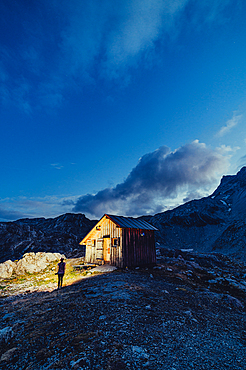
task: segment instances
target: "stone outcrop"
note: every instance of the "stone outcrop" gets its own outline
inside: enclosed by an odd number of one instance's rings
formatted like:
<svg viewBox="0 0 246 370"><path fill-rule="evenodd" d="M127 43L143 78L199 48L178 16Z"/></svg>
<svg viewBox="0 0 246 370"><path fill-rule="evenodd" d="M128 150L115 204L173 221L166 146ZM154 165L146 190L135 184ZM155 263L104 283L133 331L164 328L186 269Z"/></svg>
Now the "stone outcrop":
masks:
<svg viewBox="0 0 246 370"><path fill-rule="evenodd" d="M55 261L58 261L61 257L65 258L64 254L56 253L51 253L39 252L37 253L31 252L23 255L23 258L16 263L9 260L1 264L0 265L0 279L5 279L11 277L13 273L20 275L27 273L37 273L43 270L51 263Z"/></svg>
<svg viewBox="0 0 246 370"><path fill-rule="evenodd" d="M16 263L10 260L9 260L1 264L0 265L0 278L8 278L12 276L12 274L16 268Z"/></svg>

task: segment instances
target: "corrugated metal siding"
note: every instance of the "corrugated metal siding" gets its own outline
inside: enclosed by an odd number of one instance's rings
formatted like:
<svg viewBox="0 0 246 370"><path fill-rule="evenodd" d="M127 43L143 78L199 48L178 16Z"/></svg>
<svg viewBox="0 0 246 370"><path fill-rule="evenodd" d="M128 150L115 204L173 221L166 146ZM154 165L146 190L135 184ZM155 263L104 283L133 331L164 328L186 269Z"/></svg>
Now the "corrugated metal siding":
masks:
<svg viewBox="0 0 246 370"><path fill-rule="evenodd" d="M129 228L147 230L159 230L147 222L143 220L136 219L129 217L118 216L106 214L105 216L109 218L119 226L119 227L124 228Z"/></svg>

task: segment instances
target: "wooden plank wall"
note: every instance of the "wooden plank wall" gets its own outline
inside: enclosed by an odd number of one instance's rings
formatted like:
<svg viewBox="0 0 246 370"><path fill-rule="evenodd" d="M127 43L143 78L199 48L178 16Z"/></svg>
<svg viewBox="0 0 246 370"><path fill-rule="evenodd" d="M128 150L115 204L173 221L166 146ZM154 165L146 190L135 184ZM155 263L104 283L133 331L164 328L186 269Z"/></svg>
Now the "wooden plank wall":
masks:
<svg viewBox="0 0 246 370"><path fill-rule="evenodd" d="M132 229L128 228L123 230L122 236L123 250L123 263L124 267L130 267L147 265L156 264L156 255L155 242L154 231L150 230Z"/></svg>
<svg viewBox="0 0 246 370"><path fill-rule="evenodd" d="M90 263L100 263L104 260L99 256L103 256L102 249L106 243L104 242L105 237L110 237L110 249L111 247L110 256L110 264L114 265L118 267L123 267L122 252L122 230L115 225L111 220L106 218L101 219L100 226L100 230L95 229L91 234L89 239L86 243L86 251L85 262ZM112 247L112 239L117 237L118 243L117 247ZM96 225L97 227L100 225Z"/></svg>

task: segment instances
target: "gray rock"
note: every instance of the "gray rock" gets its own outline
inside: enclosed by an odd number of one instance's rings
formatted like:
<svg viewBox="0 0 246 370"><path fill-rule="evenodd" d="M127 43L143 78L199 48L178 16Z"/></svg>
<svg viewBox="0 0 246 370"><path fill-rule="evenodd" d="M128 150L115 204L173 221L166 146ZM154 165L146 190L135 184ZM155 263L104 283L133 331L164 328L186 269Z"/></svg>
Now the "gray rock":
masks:
<svg viewBox="0 0 246 370"><path fill-rule="evenodd" d="M6 327L0 330L0 343L1 345L6 344L13 338L14 334L12 327L8 326L9 327Z"/></svg>
<svg viewBox="0 0 246 370"><path fill-rule="evenodd" d="M133 346L132 344L131 349L132 347L132 351L135 357L139 358L146 359L149 357L144 348L137 346Z"/></svg>
<svg viewBox="0 0 246 370"><path fill-rule="evenodd" d="M11 361L12 359L16 354L16 352L19 350L15 347L13 348L12 348L7 351L1 356L0 361L1 362L5 362L7 363Z"/></svg>
<svg viewBox="0 0 246 370"><path fill-rule="evenodd" d="M227 303L228 305L233 307L235 308L244 309L244 305L240 300L236 298L231 296L232 295L224 295L222 298L223 302Z"/></svg>

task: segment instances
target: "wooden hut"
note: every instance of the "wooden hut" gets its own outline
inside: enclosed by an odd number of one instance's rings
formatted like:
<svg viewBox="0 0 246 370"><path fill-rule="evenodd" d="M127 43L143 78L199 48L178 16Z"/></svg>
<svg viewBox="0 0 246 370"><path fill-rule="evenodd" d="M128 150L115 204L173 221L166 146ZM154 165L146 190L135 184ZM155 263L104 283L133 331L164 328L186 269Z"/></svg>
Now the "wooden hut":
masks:
<svg viewBox="0 0 246 370"><path fill-rule="evenodd" d="M105 214L93 228L84 238L80 243L82 245L86 245L85 263L91 263L102 264L107 263L119 267L130 267L156 264L156 255L154 231L157 229L144 220L127 217Z"/></svg>

